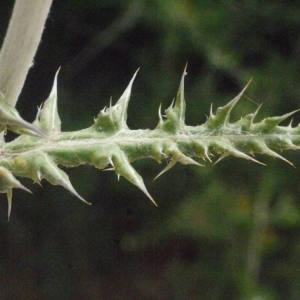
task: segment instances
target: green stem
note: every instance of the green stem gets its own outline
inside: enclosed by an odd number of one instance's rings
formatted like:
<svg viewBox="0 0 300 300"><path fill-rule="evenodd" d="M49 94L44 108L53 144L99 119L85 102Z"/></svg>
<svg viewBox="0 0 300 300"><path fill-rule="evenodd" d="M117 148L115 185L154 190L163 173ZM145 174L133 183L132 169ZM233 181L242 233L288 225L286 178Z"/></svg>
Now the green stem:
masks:
<svg viewBox="0 0 300 300"><path fill-rule="evenodd" d="M46 20L53 0L16 0L12 15L4 42L0 54L0 91L4 93L6 102L11 105L15 106L24 84L28 72L33 64L33 60L40 42Z"/></svg>
<svg viewBox="0 0 300 300"><path fill-rule="evenodd" d="M272 195L277 184L277 182L274 182L274 178L270 178L270 176L265 176L263 182L254 202L253 213L253 223L248 245L246 263L245 274L248 292L251 293L258 289L259 283L259 278L261 270L261 265L263 258L263 251L265 239L266 232L268 228L269 224L270 214L270 203L272 199ZM269 174L273 174L270 171Z"/></svg>

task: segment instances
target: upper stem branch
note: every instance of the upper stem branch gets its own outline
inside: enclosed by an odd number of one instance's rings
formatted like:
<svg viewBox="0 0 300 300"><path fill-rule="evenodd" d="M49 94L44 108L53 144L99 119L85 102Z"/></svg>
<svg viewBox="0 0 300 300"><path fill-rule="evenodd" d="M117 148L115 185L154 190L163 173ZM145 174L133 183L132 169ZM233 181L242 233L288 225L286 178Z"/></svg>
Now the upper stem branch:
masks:
<svg viewBox="0 0 300 300"><path fill-rule="evenodd" d="M16 0L12 15L4 42L0 54L0 91L4 93L6 102L13 106L15 106L25 81L28 71L33 64L33 60L39 44L40 42L45 23L53 0Z"/></svg>

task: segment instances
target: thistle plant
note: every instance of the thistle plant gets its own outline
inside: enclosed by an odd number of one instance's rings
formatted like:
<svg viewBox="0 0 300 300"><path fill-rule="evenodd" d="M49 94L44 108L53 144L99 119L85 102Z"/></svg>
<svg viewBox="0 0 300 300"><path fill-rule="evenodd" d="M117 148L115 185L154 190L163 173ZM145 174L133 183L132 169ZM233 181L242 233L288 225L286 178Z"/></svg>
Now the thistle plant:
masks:
<svg viewBox="0 0 300 300"><path fill-rule="evenodd" d="M300 126L294 127L290 124L286 126L278 125L284 120L292 115L295 111L279 117L270 117L258 122L254 121L259 109L252 113L240 118L237 122L231 123L230 118L231 111L243 95L248 85L232 100L224 106L217 109L214 114L212 107L205 123L197 126L190 126L185 124L185 116L186 104L184 94L184 80L187 73L185 68L175 101L162 114L160 106L158 113L158 124L153 130L147 129L131 130L127 125L127 111L135 74L117 103L113 105L112 102L100 112L90 127L78 131L68 132L62 132L57 106L57 73L50 96L38 110L36 118L32 124L24 121L14 107L21 88L13 89L21 82L22 88L27 73L20 78L14 77L18 69L7 66L13 73L0 73L0 87L3 93L0 97L0 131L10 130L20 135L16 139L10 142L1 141L0 164L0 192L7 193L8 203L8 216L10 216L12 201L12 188L20 188L26 191L31 192L16 178L23 177L29 178L40 184L43 178L54 185L60 185L69 191L85 203L91 204L76 192L70 181L68 175L58 166L71 167L76 167L83 164L91 165L101 170L113 170L118 177L122 176L135 185L156 205L156 203L146 188L142 178L131 164L133 161L145 158L151 158L160 163L165 160L168 164L154 179L170 169L177 163L201 166L199 159L216 163L229 155L249 160L264 165L253 157L255 153L263 154L279 158L292 164L276 152L290 149L297 150L300 146ZM9 54L9 49L4 42L0 57L0 67L5 60L5 53ZM12 41L8 38L8 44L15 43L16 39ZM28 71L28 62L23 69ZM32 60L34 53L26 61ZM31 1L32 5L36 7L35 1ZM52 1L47 1L49 8ZM16 3L28 2L20 0ZM43 14L46 19L47 12ZM11 23L15 18L13 14ZM18 84L13 81L17 80Z"/></svg>
<svg viewBox="0 0 300 300"><path fill-rule="evenodd" d="M153 130L147 129L131 130L126 123L128 106L135 74L121 97L114 105L110 102L108 107L102 109L90 127L78 131L62 132L57 106L57 74L55 78L53 87L49 97L38 111L35 121L30 124L21 119L17 111L2 100L0 120L3 129L6 128L20 134L15 140L2 144L0 158L0 191L7 194L8 200L8 215L10 215L12 199L12 189L17 187L29 192L31 191L23 186L16 177L27 177L39 184L43 178L54 185L61 185L85 203L90 204L79 195L72 185L66 173L57 166L74 167L84 164L92 165L101 170L113 170L118 177L122 176L142 190L155 205L157 204L147 190L142 178L130 163L136 160L146 158L152 158L158 162L167 161L167 166L157 175L155 179L173 167L177 162L185 165L190 164L198 166L204 166L194 159L198 158L211 162L216 157L215 163L228 156L234 156L262 164L253 157L255 153L264 154L278 158L292 164L272 149L279 150L299 149L300 140L299 136L300 126L278 126L281 122L296 112L286 114L280 117L271 117L255 123L254 119L258 111L243 117L234 123L230 123L230 114L233 108L241 98L248 85L232 100L224 106L217 109L215 113L211 110L206 122L197 126L189 126L185 124L185 116L186 104L184 96L184 80L187 71L184 70L175 102L170 105L162 116L160 107L158 112L159 120L157 125Z"/></svg>

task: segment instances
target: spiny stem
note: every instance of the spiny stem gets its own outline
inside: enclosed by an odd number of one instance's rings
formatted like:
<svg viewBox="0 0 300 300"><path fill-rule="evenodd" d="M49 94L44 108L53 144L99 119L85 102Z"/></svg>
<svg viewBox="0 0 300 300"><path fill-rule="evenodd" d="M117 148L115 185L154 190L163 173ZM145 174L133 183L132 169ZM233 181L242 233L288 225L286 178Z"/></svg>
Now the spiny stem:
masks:
<svg viewBox="0 0 300 300"><path fill-rule="evenodd" d="M114 170L118 177L122 176L135 185L156 205L154 200L147 190L142 178L130 163L136 160L146 158L151 158L159 162L167 160L168 164L156 178L173 167L177 163L203 166L193 158L200 158L211 162L213 157L218 157L217 162L228 156L234 156L262 164L252 156L257 153L279 158L293 165L274 150L300 150L300 125L295 127L278 125L297 111L274 117L269 117L259 122L254 122L257 111L243 117L234 123L230 122L230 113L242 96L245 90L224 106L217 109L215 113L211 111L206 122L196 126L185 125L185 114L186 106L184 94L184 79L187 74L184 70L175 101L165 111L164 117L159 110L159 121L155 129L147 129L131 130L127 125L127 111L135 74L117 103L101 110L91 126L82 130L70 132L62 132L60 119L57 108L57 74L55 78L53 87L49 97L38 111L36 119L32 125L39 129L45 136L39 137L35 132L28 136L28 124L23 122L15 109L6 105L0 114L0 125L22 135L10 143L3 143L0 154L0 164L2 172L0 179L0 192L8 193L8 203L11 208L11 189L23 187L14 176L27 177L38 183L44 178L53 185L59 185L67 189L81 200L86 202L74 189L67 174L59 166L74 167L84 164L92 165L101 170Z"/></svg>

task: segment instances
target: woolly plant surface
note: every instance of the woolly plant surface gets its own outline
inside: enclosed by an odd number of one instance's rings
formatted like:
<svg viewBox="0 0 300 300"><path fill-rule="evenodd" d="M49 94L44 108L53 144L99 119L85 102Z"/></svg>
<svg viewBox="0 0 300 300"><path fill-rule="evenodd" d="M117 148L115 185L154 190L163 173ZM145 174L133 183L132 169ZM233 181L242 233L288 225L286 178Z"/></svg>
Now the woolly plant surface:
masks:
<svg viewBox="0 0 300 300"><path fill-rule="evenodd" d="M291 149L299 149L300 143L300 124L296 127L289 126L279 126L280 122L291 116L294 112L289 113L279 117L270 117L258 122L253 121L259 109L253 113L246 115L234 123L230 123L230 112L240 99L248 85L232 100L224 106L217 109L215 113L211 110L205 123L197 126L189 126L185 124L185 116L186 104L184 97L184 80L186 73L186 69L182 77L176 99L162 116L160 107L158 112L159 120L157 126L152 130L148 129L130 130L127 125L127 110L135 74L123 94L115 105L110 104L101 111L90 127L78 131L68 132L61 132L61 124L57 107L57 74L55 78L53 87L49 97L38 111L37 116L33 124L28 123L21 118L15 108L11 107L0 96L0 130L8 129L20 134L15 140L6 143L2 141L0 156L0 192L7 193L8 203L8 217L10 216L12 200L12 188L19 188L31 192L15 177L27 177L38 183L44 178L53 185L61 185L85 203L90 204L79 195L71 184L68 175L58 166L74 167L84 164L92 165L101 170L114 170L118 177L122 176L142 190L149 199L156 205L154 200L147 190L142 178L130 163L141 158L151 158L160 163L166 159L167 165L156 177L158 177L171 168L177 163L204 166L193 158L198 158L212 162L212 158L217 162L230 155L253 161L262 164L253 157L255 153L264 154L278 158L290 163L276 152Z"/></svg>

